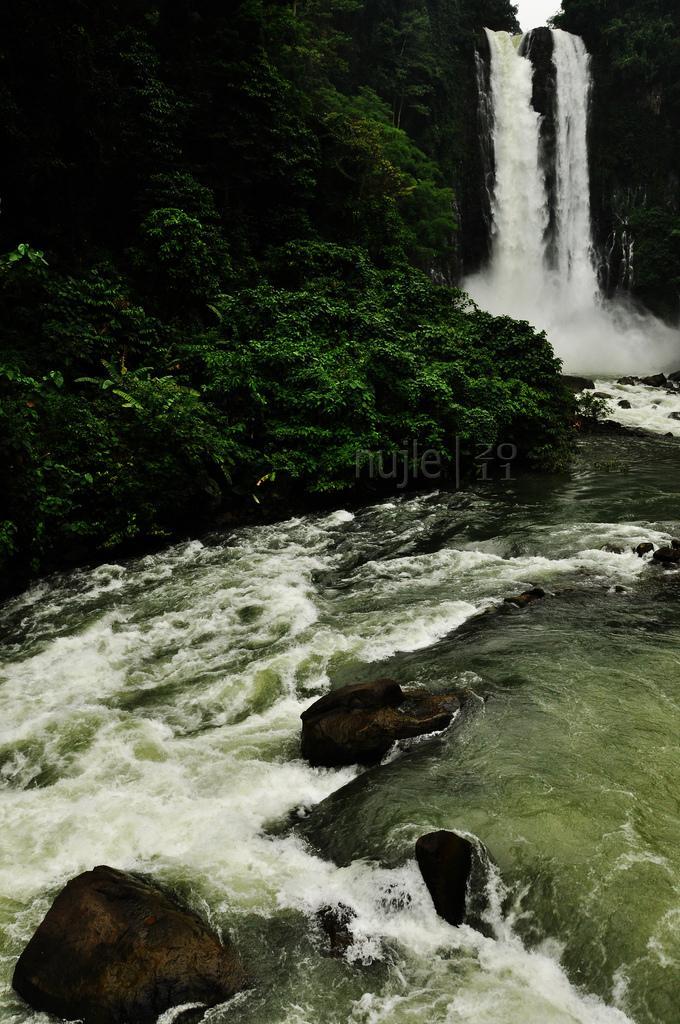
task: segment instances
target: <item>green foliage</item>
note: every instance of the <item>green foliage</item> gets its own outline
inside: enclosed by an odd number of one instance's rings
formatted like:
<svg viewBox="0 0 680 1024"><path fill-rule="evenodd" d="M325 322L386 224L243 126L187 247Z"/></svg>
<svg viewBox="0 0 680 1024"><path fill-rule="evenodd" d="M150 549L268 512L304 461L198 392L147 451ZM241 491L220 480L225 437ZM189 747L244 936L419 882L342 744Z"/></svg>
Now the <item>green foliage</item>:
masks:
<svg viewBox="0 0 680 1024"><path fill-rule="evenodd" d="M558 463L567 452L566 406L552 394L558 366L544 337L537 337L531 328L476 311L461 293L435 286L421 273L404 268L379 272L368 264L362 250L297 245L277 255L277 267L305 268L305 281L299 288L269 283L224 298L220 304L221 339L191 348L191 359L203 394L238 417L257 454L253 474L284 473L311 492L342 491L353 484L357 451L391 451L406 438L437 448L452 458L457 437L490 445L500 439L519 443L527 459L542 466ZM322 271L317 278L310 276L311 266Z"/></svg>
<svg viewBox="0 0 680 1024"><path fill-rule="evenodd" d="M432 280L453 279L463 252L459 221L474 224L474 38L483 25L512 28L515 11L507 0L237 0L236 4L66 1L29 0L0 10L0 128L5 256L0 259L0 560L7 586L37 572L211 522L217 510L238 519L259 506L268 513L355 487L357 453L389 451L409 439L453 453L457 434L466 443L516 442L532 464L553 467L568 456L570 407L557 383L558 367L544 338L525 325L479 313L458 291L437 286Z"/></svg>
<svg viewBox="0 0 680 1024"><path fill-rule="evenodd" d="M140 273L149 277L148 289L161 300L174 306L176 302L204 305L216 296L222 284L226 281L230 267L225 241L214 227L205 225L196 217L177 208L153 209L141 223L139 251L135 253L134 259Z"/></svg>
<svg viewBox="0 0 680 1024"><path fill-rule="evenodd" d="M591 391L586 390L579 395L577 400L576 409L577 417L587 425L594 425L607 419L611 412L611 406L608 400L600 397L596 397Z"/></svg>

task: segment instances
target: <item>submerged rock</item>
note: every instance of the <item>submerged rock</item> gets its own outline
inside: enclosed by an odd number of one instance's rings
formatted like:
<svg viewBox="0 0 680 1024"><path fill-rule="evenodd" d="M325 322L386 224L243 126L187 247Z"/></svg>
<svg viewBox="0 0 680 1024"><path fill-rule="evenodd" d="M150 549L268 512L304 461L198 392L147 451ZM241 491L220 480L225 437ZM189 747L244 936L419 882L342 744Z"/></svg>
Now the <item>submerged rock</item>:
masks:
<svg viewBox="0 0 680 1024"><path fill-rule="evenodd" d="M417 840L415 850L417 862L438 914L452 925L459 925L465 920L468 886L473 866L474 846L469 840L451 831L440 830L423 835Z"/></svg>
<svg viewBox="0 0 680 1024"><path fill-rule="evenodd" d="M72 1020L77 1018L88 1024L152 1024L161 1013L176 1005L199 1002L208 1007L224 1002L249 984L238 954L230 944L223 944L195 913L180 906L147 881L106 866L99 866L72 879L57 897L17 962L12 982L14 989L34 1009Z"/></svg>
<svg viewBox="0 0 680 1024"><path fill-rule="evenodd" d="M650 542L646 542L640 544L632 550L640 557L641 557L655 550L655 545Z"/></svg>
<svg viewBox="0 0 680 1024"><path fill-rule="evenodd" d="M350 925L352 921L356 916L353 909L341 903L335 906L325 906L318 911L316 916L320 926L327 936L329 941L328 953L333 956L342 956L354 941Z"/></svg>
<svg viewBox="0 0 680 1024"><path fill-rule="evenodd" d="M639 379L641 384L652 387L662 387L666 385L667 379L664 374L660 373Z"/></svg>
<svg viewBox="0 0 680 1024"><path fill-rule="evenodd" d="M618 554L624 554L625 550L622 546L609 543L603 546L601 550L609 553Z"/></svg>
<svg viewBox="0 0 680 1024"><path fill-rule="evenodd" d="M622 399L617 403L619 408L630 410L632 407L630 401L626 400L627 399Z"/></svg>
<svg viewBox="0 0 680 1024"><path fill-rule="evenodd" d="M518 595L505 598L503 603L519 607L524 607L533 602L541 599L546 596L546 592L541 587L535 587Z"/></svg>
<svg viewBox="0 0 680 1024"><path fill-rule="evenodd" d="M351 685L331 692L318 700L302 713L301 754L314 766L336 767L354 764L370 764L378 762L396 741L442 730L449 725L460 704L456 694L434 695L418 691L403 691L395 681L384 679L369 683Z"/></svg>
<svg viewBox="0 0 680 1024"><path fill-rule="evenodd" d="M672 546L660 548L654 552L653 558L656 563L661 565L665 568L673 568L680 565L680 546Z"/></svg>

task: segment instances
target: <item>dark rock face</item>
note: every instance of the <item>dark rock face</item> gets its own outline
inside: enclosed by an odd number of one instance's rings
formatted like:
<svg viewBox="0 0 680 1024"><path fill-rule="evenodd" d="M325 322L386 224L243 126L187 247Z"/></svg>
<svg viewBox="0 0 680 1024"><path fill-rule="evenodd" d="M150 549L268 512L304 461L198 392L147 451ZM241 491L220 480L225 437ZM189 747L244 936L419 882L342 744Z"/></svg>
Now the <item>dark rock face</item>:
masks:
<svg viewBox="0 0 680 1024"><path fill-rule="evenodd" d="M623 385L630 386L635 385L639 382L639 378L632 376L621 377L617 382L619 385Z"/></svg>
<svg viewBox="0 0 680 1024"><path fill-rule="evenodd" d="M652 387L665 387L667 380L664 374L657 374L640 379L640 383Z"/></svg>
<svg viewBox="0 0 680 1024"><path fill-rule="evenodd" d="M631 405L630 401L623 399L618 402L618 407L622 408L623 409L631 409Z"/></svg>
<svg viewBox="0 0 680 1024"><path fill-rule="evenodd" d="M672 373L668 375L668 380L674 382L680 382L680 371L677 371Z"/></svg>
<svg viewBox="0 0 680 1024"><path fill-rule="evenodd" d="M584 390L594 390L595 386L594 382L588 378L571 375L562 375L561 380L567 388L577 394Z"/></svg>
<svg viewBox="0 0 680 1024"><path fill-rule="evenodd" d="M638 545L634 550L637 555L641 557L655 550L655 545L650 542L646 542Z"/></svg>
<svg viewBox="0 0 680 1024"><path fill-rule="evenodd" d="M249 985L246 974L234 947L222 944L196 914L179 906L150 883L104 865L75 877L61 891L16 964L12 984L20 996L35 1009L69 1019L81 1019L87 1024L152 1024L161 1013L173 1006L196 1001L211 1007L225 1001Z"/></svg>
<svg viewBox="0 0 680 1024"><path fill-rule="evenodd" d="M333 691L317 701L302 714L302 755L314 766L336 767L354 764L372 764L378 762L396 741L442 730L449 725L460 704L457 696L452 694L440 696L411 691L404 692L395 681L380 680L373 683L358 684Z"/></svg>
<svg viewBox="0 0 680 1024"><path fill-rule="evenodd" d="M654 552L653 558L656 563L661 565L665 568L675 568L680 566L680 547L670 546L661 548Z"/></svg>
<svg viewBox="0 0 680 1024"><path fill-rule="evenodd" d="M468 883L472 872L474 848L470 841L445 829L423 835L417 840L415 849L417 862L438 914L452 925L457 926L465 919Z"/></svg>

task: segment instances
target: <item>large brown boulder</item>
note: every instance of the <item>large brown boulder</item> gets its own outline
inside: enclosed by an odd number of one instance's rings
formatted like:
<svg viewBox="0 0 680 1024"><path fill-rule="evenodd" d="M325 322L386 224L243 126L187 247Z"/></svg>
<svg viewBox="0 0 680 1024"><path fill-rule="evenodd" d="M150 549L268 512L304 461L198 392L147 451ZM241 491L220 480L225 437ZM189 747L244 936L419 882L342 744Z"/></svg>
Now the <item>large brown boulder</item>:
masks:
<svg viewBox="0 0 680 1024"><path fill-rule="evenodd" d="M148 882L104 865L73 878L58 896L17 962L11 985L35 1009L69 1019L79 1019L88 1024L152 1024L160 1014L173 1006L199 1002L209 1007L224 1002L249 984L238 954L229 943L223 944L195 913L180 906Z"/></svg>
<svg viewBox="0 0 680 1024"><path fill-rule="evenodd" d="M452 925L456 926L461 924L465 918L468 886L473 867L474 847L469 840L451 831L441 830L422 835L417 841L415 850L417 862L438 914Z"/></svg>
<svg viewBox="0 0 680 1024"><path fill-rule="evenodd" d="M379 680L374 682L348 686L331 692L318 700L302 714L302 755L314 766L336 767L354 764L369 764L378 762L396 741L442 730L449 725L460 704L456 694L439 696L415 691L405 691L393 680Z"/></svg>
<svg viewBox="0 0 680 1024"><path fill-rule="evenodd" d="M675 568L680 566L680 547L670 546L660 548L655 551L653 557L654 562L661 565L665 568Z"/></svg>

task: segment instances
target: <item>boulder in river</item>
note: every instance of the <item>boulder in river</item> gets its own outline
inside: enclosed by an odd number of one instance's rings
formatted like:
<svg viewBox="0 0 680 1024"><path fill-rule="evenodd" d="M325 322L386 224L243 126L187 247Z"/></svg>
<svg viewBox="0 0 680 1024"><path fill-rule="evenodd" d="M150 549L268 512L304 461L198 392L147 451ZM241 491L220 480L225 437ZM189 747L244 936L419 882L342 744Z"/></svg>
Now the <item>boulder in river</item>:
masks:
<svg viewBox="0 0 680 1024"><path fill-rule="evenodd" d="M393 680L383 679L372 682L352 685L329 692L302 713L302 755L314 766L337 767L353 764L370 764L378 762L396 741L442 730L449 725L460 704L456 694L434 695L418 691L405 691Z"/></svg>
<svg viewBox="0 0 680 1024"><path fill-rule="evenodd" d="M641 379L639 383L652 387L663 387L667 384L667 379L664 374L661 373L653 375Z"/></svg>
<svg viewBox="0 0 680 1024"><path fill-rule="evenodd" d="M650 542L641 543L634 548L634 552L640 557L642 557L647 554L655 550L655 545Z"/></svg>
<svg viewBox="0 0 680 1024"><path fill-rule="evenodd" d="M175 1005L201 1003L208 1007L222 1003L249 985L247 976L235 948L219 939L195 913L178 905L174 900L145 880L106 866L99 866L72 879L59 894L18 960L11 983L16 991L33 1009L71 1020L79 1019L88 1024L153 1024L159 1015Z"/></svg>
<svg viewBox="0 0 680 1024"><path fill-rule="evenodd" d="M562 381L567 388L576 394L577 394L585 390L594 390L595 386L595 382L588 378L574 375L562 375Z"/></svg>
<svg viewBox="0 0 680 1024"><path fill-rule="evenodd" d="M654 552L653 558L656 563L661 565L665 568L675 568L680 566L680 546L676 547L671 545L671 546L660 548Z"/></svg>
<svg viewBox="0 0 680 1024"><path fill-rule="evenodd" d="M630 401L626 400L627 399L622 399L617 403L619 408L630 410L632 407Z"/></svg>
<svg viewBox="0 0 680 1024"><path fill-rule="evenodd" d="M469 881L473 866L474 846L469 840L451 831L439 830L422 836L417 840L415 849L417 862L438 914L452 925L456 926L461 924L465 917Z"/></svg>
<svg viewBox="0 0 680 1024"><path fill-rule="evenodd" d="M328 905L320 909L316 915L320 926L328 938L328 954L332 956L342 956L353 943L354 939L351 928L352 921L356 916L353 909L341 903L335 906Z"/></svg>
<svg viewBox="0 0 680 1024"><path fill-rule="evenodd" d="M620 385L629 386L633 386L639 383L639 378L632 376L625 376L616 381Z"/></svg>
<svg viewBox="0 0 680 1024"><path fill-rule="evenodd" d="M519 607L524 607L532 603L545 597L546 593L541 587L535 587L518 595L505 598L503 603Z"/></svg>
<svg viewBox="0 0 680 1024"><path fill-rule="evenodd" d="M668 415L668 419L674 420L676 421L680 420L680 411L673 411Z"/></svg>
<svg viewBox="0 0 680 1024"><path fill-rule="evenodd" d="M672 382L680 382L680 370L669 374L667 379Z"/></svg>

